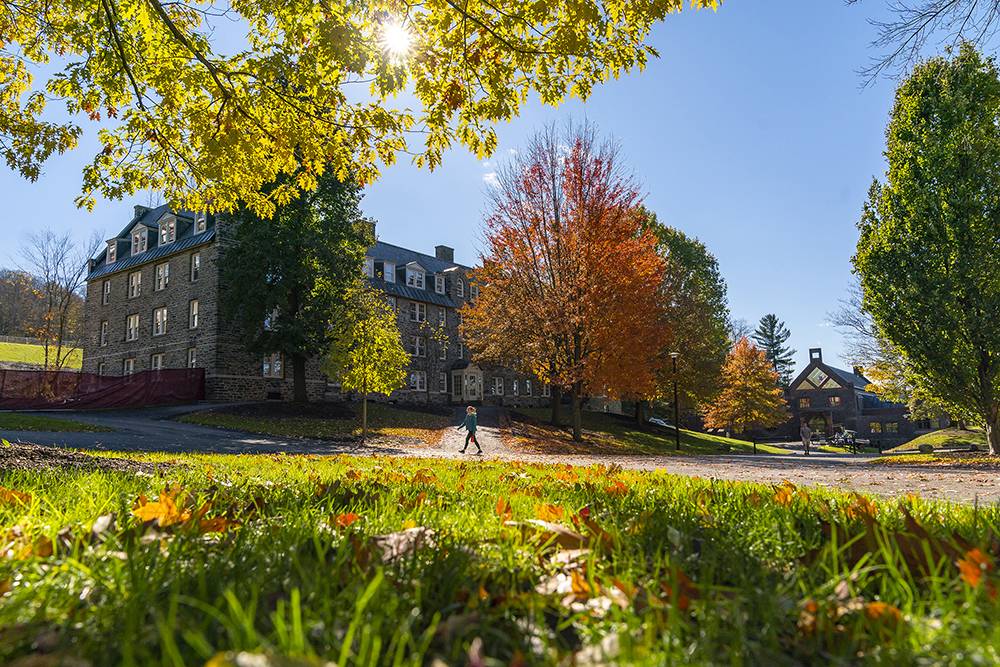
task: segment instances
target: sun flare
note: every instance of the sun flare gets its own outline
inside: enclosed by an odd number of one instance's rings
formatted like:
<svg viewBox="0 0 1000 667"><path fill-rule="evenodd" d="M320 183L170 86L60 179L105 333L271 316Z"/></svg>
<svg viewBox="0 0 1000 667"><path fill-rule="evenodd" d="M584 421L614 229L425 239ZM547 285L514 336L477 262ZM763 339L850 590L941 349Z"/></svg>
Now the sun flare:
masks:
<svg viewBox="0 0 1000 667"><path fill-rule="evenodd" d="M380 41L383 50L389 55L395 59L403 59L409 54L412 43L412 36L407 27L397 20L392 20L386 22L383 26L382 35Z"/></svg>

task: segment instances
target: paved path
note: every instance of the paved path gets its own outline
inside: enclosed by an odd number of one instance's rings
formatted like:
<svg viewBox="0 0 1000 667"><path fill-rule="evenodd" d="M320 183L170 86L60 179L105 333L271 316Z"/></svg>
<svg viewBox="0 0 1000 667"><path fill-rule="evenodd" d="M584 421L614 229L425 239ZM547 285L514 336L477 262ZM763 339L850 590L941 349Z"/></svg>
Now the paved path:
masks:
<svg viewBox="0 0 1000 667"><path fill-rule="evenodd" d="M466 433L448 429L439 444L433 447L386 446L377 444L359 447L354 443L254 435L171 421L174 416L210 407L201 405L117 411L46 413L117 429L111 433L70 433L0 432L7 440L85 449L136 451L235 453L270 453L274 452L323 454L398 455L480 460L486 459L582 465L618 463L627 468L665 471L677 474L719 479L779 483L786 479L801 485L835 487L885 495L901 495L911 492L930 498L986 503L1000 502L1000 475L995 471L931 468L900 465L870 465L870 457L832 454L742 455L704 457L654 456L545 455L509 451L502 442L496 408L481 407L478 436L485 455L460 454ZM459 424L464 410L456 409L453 424Z"/></svg>

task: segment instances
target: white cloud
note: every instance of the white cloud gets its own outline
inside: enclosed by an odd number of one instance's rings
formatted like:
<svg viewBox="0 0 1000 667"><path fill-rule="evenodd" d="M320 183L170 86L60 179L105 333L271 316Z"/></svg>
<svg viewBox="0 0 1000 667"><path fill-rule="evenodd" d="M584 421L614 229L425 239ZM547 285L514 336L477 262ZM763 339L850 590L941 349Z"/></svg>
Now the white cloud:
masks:
<svg viewBox="0 0 1000 667"><path fill-rule="evenodd" d="M499 186L499 181L496 172L491 171L483 175L482 179L485 184L490 187L494 187L494 188Z"/></svg>

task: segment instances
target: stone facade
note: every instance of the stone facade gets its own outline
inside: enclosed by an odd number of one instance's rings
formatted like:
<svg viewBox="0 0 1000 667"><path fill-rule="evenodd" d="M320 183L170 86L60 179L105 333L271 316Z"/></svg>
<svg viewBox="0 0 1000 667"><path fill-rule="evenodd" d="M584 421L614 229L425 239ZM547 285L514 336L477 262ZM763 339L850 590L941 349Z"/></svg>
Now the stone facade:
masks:
<svg viewBox="0 0 1000 667"><path fill-rule="evenodd" d="M224 221L187 212L173 212L164 206L152 209L136 205L133 219L90 264L85 306L84 372L118 375L160 368L205 368L206 397L212 400L289 400L294 392L289 360L279 358L277 367L248 351L219 315L220 291L236 287L220 284L220 264L225 261L230 229ZM410 386L393 394L388 400L411 403L489 403L510 406L533 406L547 403L547 391L537 379L504 368L471 364L459 334L459 308L476 295L469 267L455 263L453 249L439 245L432 256L379 242L369 250L365 269L369 280L394 302L404 346L411 351ZM318 356L307 361L307 391L311 400L321 399L337 389L322 372ZM197 324L192 319L192 303L197 301ZM163 266L168 277L164 285Z"/></svg>

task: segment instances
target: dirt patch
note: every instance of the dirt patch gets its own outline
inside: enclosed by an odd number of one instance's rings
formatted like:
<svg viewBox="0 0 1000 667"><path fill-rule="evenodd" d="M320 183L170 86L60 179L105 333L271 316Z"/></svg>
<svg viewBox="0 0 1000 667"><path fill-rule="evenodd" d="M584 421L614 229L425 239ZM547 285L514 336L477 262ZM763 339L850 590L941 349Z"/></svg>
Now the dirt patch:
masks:
<svg viewBox="0 0 1000 667"><path fill-rule="evenodd" d="M143 472L152 474L158 470L171 467L171 464L141 462L127 459L99 456L93 456L74 451L53 447L46 447L28 444L12 444L8 446L0 446L0 470L24 470L69 469L87 471L99 470L104 471L130 473Z"/></svg>

